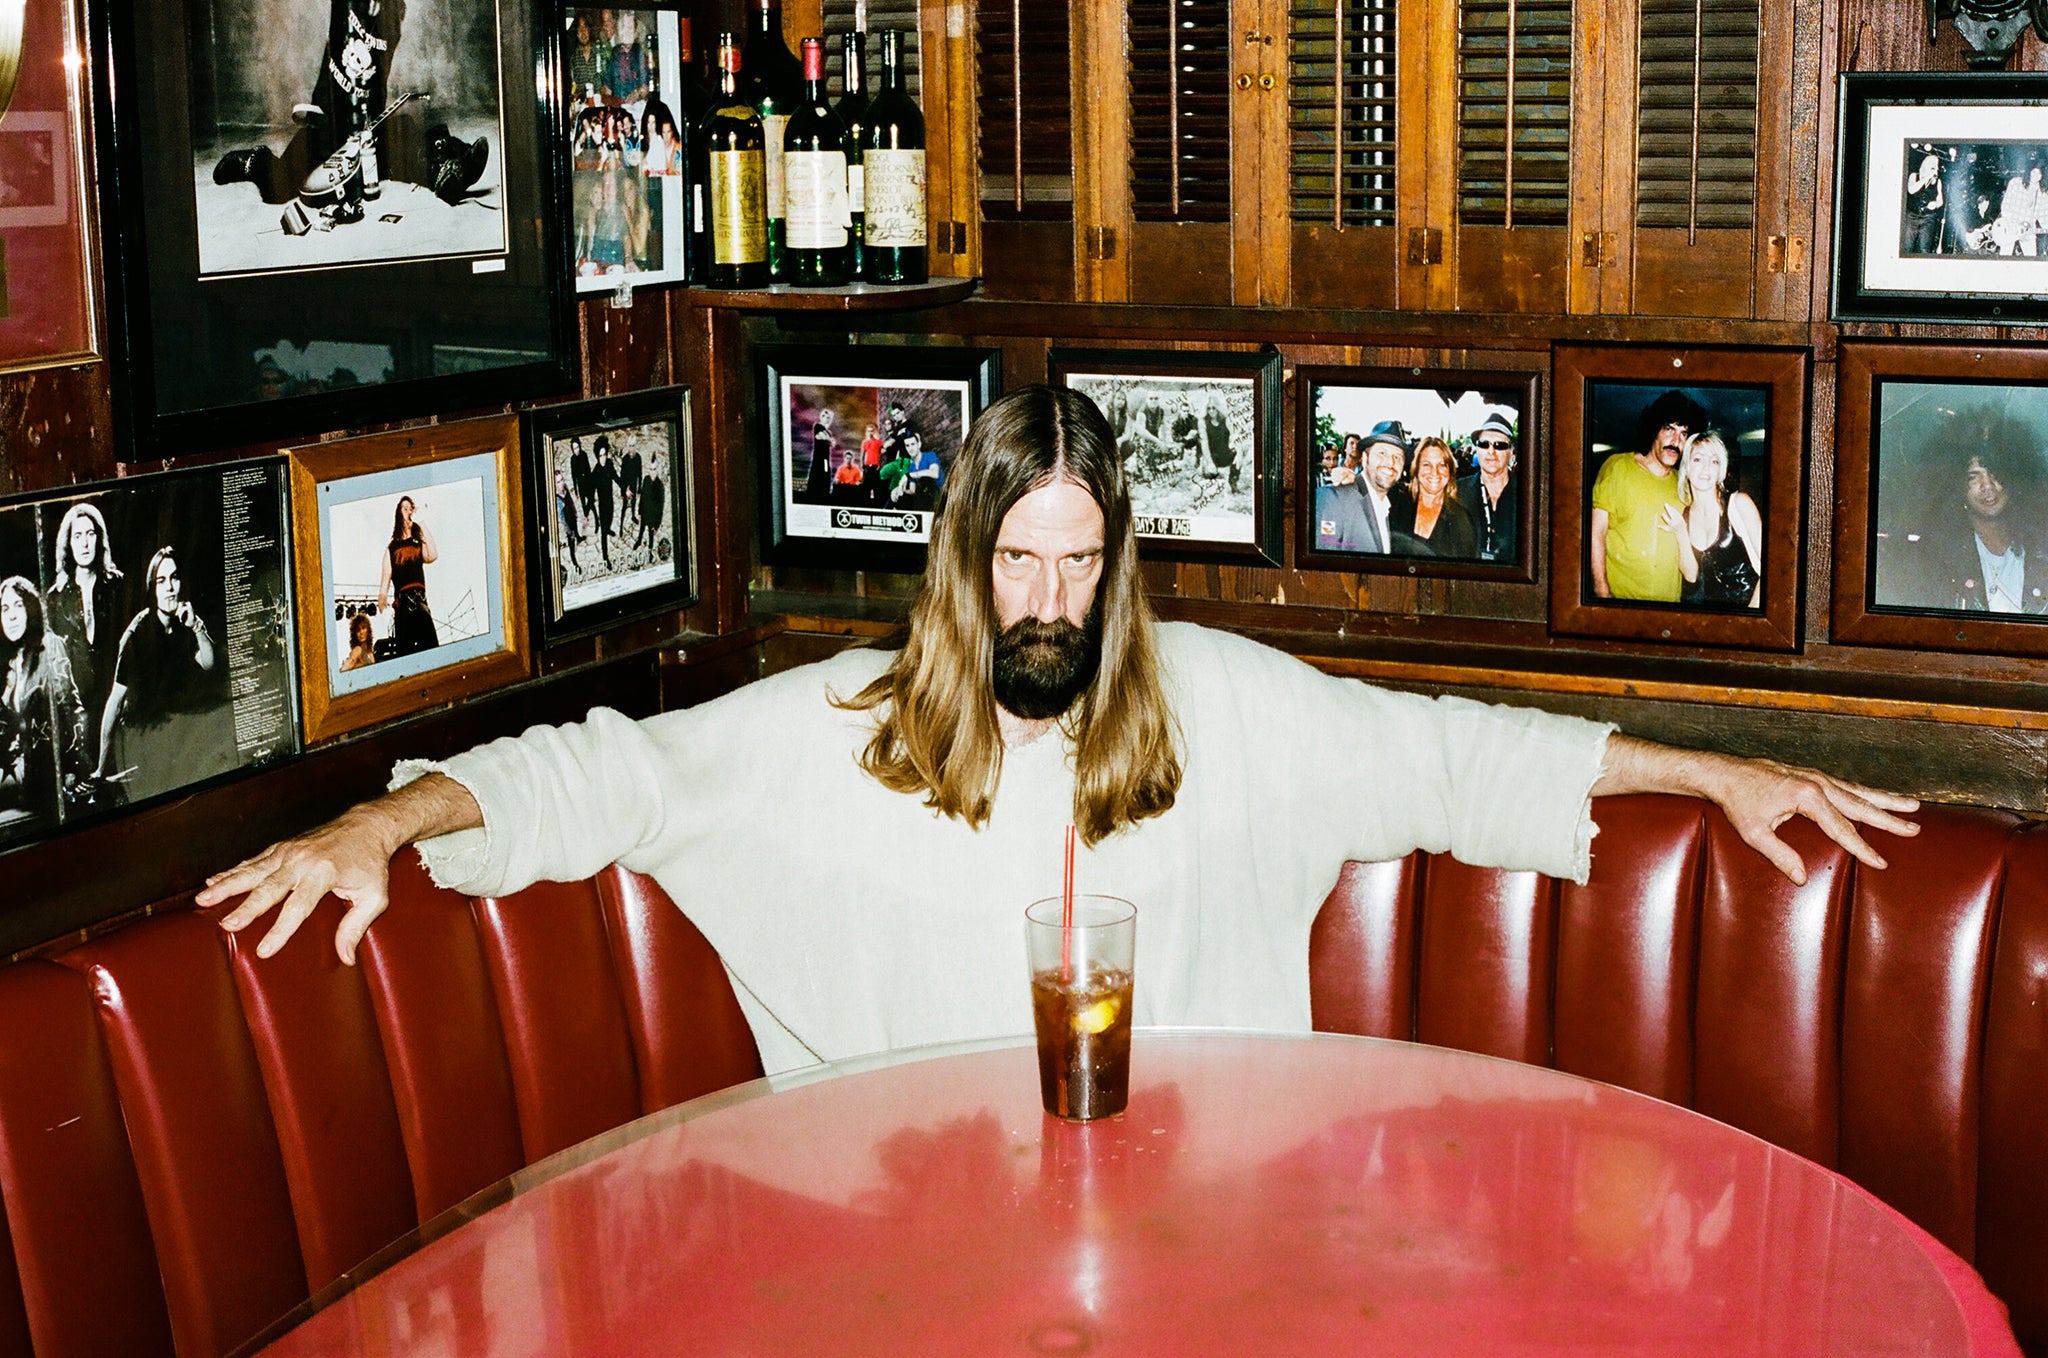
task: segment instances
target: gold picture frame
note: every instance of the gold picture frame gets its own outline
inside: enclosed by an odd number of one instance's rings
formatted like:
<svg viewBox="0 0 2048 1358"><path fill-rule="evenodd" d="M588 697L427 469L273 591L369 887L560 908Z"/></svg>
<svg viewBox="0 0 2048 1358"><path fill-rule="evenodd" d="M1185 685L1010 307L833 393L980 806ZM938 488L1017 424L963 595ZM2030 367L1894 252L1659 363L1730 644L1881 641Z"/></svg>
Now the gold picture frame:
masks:
<svg viewBox="0 0 2048 1358"><path fill-rule="evenodd" d="M520 476L521 425L517 415L504 415L285 448L290 474L302 712L308 746L516 682L532 673Z"/></svg>

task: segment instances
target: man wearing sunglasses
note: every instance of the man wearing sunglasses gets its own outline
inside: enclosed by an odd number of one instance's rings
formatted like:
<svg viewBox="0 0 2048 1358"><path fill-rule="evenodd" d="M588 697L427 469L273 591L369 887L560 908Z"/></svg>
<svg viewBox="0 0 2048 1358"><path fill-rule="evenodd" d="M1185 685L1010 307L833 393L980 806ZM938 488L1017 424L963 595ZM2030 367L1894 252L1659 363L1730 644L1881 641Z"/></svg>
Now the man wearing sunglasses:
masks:
<svg viewBox="0 0 2048 1358"><path fill-rule="evenodd" d="M1517 498L1515 492L1516 436L1506 416L1492 411L1471 436L1477 469L1459 479L1456 497L1472 516L1478 539L1478 556L1483 561L1512 563L1518 559Z"/></svg>

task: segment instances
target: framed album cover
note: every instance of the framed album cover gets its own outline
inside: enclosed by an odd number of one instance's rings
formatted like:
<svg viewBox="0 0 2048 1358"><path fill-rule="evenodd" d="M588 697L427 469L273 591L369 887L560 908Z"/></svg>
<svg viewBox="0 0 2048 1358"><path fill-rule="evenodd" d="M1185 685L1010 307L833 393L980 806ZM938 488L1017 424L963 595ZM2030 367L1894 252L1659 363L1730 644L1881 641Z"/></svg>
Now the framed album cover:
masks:
<svg viewBox="0 0 2048 1358"><path fill-rule="evenodd" d="M1049 356L1049 380L1088 395L1105 414L1122 450L1141 553L1280 565L1282 550L1280 423L1282 358L1272 348L1258 353L1054 349Z"/></svg>
<svg viewBox="0 0 2048 1358"><path fill-rule="evenodd" d="M117 434L141 456L160 456L566 390L578 362L567 268L562 119L548 48L560 39L530 0L139 0L96 8L105 244L113 335Z"/></svg>
<svg viewBox="0 0 2048 1358"><path fill-rule="evenodd" d="M630 620L687 607L697 598L690 390L680 386L532 410L525 415L528 523L532 540L530 589L539 642L543 648Z"/></svg>
<svg viewBox="0 0 2048 1358"><path fill-rule="evenodd" d="M2040 323L2048 316L2048 76L2041 73L1850 73L1841 77L1832 319L1980 323Z"/></svg>
<svg viewBox="0 0 2048 1358"><path fill-rule="evenodd" d="M772 345L758 350L765 439L762 448L762 557L765 563L907 572L921 571L941 488L972 420L998 392L1000 355L997 350L939 345Z"/></svg>
<svg viewBox="0 0 2048 1358"><path fill-rule="evenodd" d="M524 544L519 488L520 421L509 414L285 449L290 465L296 587L306 739L311 743L520 680L530 673Z"/></svg>
<svg viewBox="0 0 2048 1358"><path fill-rule="evenodd" d="M0 847L199 786L298 751L284 462L274 457L83 486L0 504Z"/></svg>
<svg viewBox="0 0 2048 1358"><path fill-rule="evenodd" d="M19 25L0 23L0 371L74 363L95 357L99 347L94 272L94 223L86 158L87 74L79 0L30 0L12 7Z"/></svg>
<svg viewBox="0 0 2048 1358"><path fill-rule="evenodd" d="M2003 655L2048 656L2048 358L2034 347L1845 342L1841 348L1837 395L1836 500L1831 636L1840 642Z"/></svg>
<svg viewBox="0 0 2048 1358"><path fill-rule="evenodd" d="M567 134L572 171L571 192L572 245L578 294L681 282L685 276L689 205L686 200L685 138L679 122L689 110L681 83L696 77L682 59L679 15L671 8L570 7L566 15Z"/></svg>
<svg viewBox="0 0 2048 1358"><path fill-rule="evenodd" d="M1551 627L1554 632L1781 650L1796 650L1810 353L1803 349L1696 349L1641 345L1560 346L1554 350L1554 485L1551 504Z"/></svg>
<svg viewBox="0 0 2048 1358"><path fill-rule="evenodd" d="M1527 582L1533 580L1539 371L1503 359L1500 367L1443 369L1331 367L1299 369L1301 423L1296 495L1300 510L1299 564L1307 568Z"/></svg>

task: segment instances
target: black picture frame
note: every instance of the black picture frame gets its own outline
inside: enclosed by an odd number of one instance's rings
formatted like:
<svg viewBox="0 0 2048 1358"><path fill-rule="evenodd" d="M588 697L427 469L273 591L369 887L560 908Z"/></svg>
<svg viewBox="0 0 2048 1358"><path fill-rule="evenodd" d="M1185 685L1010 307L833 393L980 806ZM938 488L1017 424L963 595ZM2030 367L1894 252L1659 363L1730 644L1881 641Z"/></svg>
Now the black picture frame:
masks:
<svg viewBox="0 0 2048 1358"><path fill-rule="evenodd" d="M2048 657L2048 530L2041 515L2048 483L2048 357L2037 346L1843 342L1839 354L1831 640L1840 643L2019 657ZM1971 462L1994 473L1994 501L1974 505L1969 495ZM1989 560L2005 578L2008 610L1991 608L1999 584L1984 567ZM2007 529L2005 551L1989 552L1992 523Z"/></svg>
<svg viewBox="0 0 2048 1358"><path fill-rule="evenodd" d="M1806 493L1807 412L1811 381L1811 352L1803 348L1693 348L1645 345L1558 345L1553 351L1550 631L1559 634L1781 651L1798 650ZM1701 500L1697 492L1678 499L1689 465L1711 466L1711 457L1720 462L1723 541L1712 544L1724 562L1740 551L1757 577L1747 586L1754 602L1715 602L1713 587L1726 581L1703 552L1695 559L1698 585L1685 583L1671 529L1660 525L1666 502L1683 513ZM1709 430L1720 436L1720 449L1676 441L1663 456L1669 472L1637 482L1630 463L1645 432L1652 442L1664 434L1659 416L1690 413L1689 438ZM1742 497L1756 510L1755 543L1737 541ZM1593 553L1602 533L1610 534L1601 572L1594 569ZM1640 562L1635 580L1622 584L1622 562Z"/></svg>
<svg viewBox="0 0 2048 1358"><path fill-rule="evenodd" d="M263 41L237 32L223 0L135 0L92 8L115 438L131 460L246 444L570 390L579 362L569 284L557 29L538 0L433 0L433 6L382 4L369 18L389 57L364 57L367 45L346 39L357 4L259 0L234 11ZM373 157L322 154L345 127L382 107ZM332 73L370 61L360 106ZM368 194L369 160L378 172L377 196Z"/></svg>
<svg viewBox="0 0 2048 1358"><path fill-rule="evenodd" d="M2048 320L2048 233L2028 230L2048 214L2048 75L2036 73L1858 73L1843 74L1839 91L1833 282L1830 313L1833 320L2025 324Z"/></svg>
<svg viewBox="0 0 2048 1358"><path fill-rule="evenodd" d="M1301 568L1417 577L1466 578L1528 583L1535 579L1538 491L1543 475L1541 448L1541 369L1525 359L1497 355L1482 366L1452 368L1307 366L1297 370L1299 431L1296 479L1299 536L1295 556ZM1474 535L1472 550L1429 556L1429 546L1402 536L1386 550L1356 544L1344 526L1355 518L1339 495L1357 495L1355 479L1326 485L1321 452L1334 439L1341 467L1355 435L1361 460L1383 420L1398 423L1404 445L1404 480L1425 436L1446 443L1457 457L1456 476L1472 475L1470 443L1489 415L1512 411L1512 485L1501 503L1513 505L1512 548L1486 560L1482 517L1467 511Z"/></svg>
<svg viewBox="0 0 2048 1358"><path fill-rule="evenodd" d="M0 499L0 675L13 670L19 650L29 685L39 696L9 707L0 723L0 851L219 784L297 754L301 748L287 467L272 455ZM32 618L21 602L24 583L36 595ZM176 580L169 596L151 587Z"/></svg>
<svg viewBox="0 0 2048 1358"><path fill-rule="evenodd" d="M1283 359L1276 347L1255 352L1053 348L1048 355L1048 380L1085 393L1103 410L1123 450L1141 556L1279 567L1283 552L1281 421ZM1219 462L1211 433L1220 433L1229 462ZM1148 428L1146 410L1155 411L1157 430Z"/></svg>
<svg viewBox="0 0 2048 1358"><path fill-rule="evenodd" d="M524 416L530 578L528 589L538 644L544 648L642 618L687 607L698 600L691 389L686 386L671 387L530 410ZM593 536L586 504L597 502L590 474L599 437L612 444L629 439L632 456L641 459L633 511L636 546L621 549L617 562L602 530ZM646 501L646 482L655 481L660 499ZM575 485L580 451L587 484ZM650 524L646 516L649 502L658 507ZM616 536L626 540L626 524L622 518ZM565 486L570 505L561 504Z"/></svg>
<svg viewBox="0 0 2048 1358"><path fill-rule="evenodd" d="M953 345L869 345L773 344L756 349L761 509L761 557L765 564L915 573L922 571L939 490L972 420L1000 391L1000 351ZM839 435L828 435L826 468L835 479L849 450L862 461L859 483L811 480L819 410L832 409L831 430L859 426L864 436L842 449ZM889 454L902 445L886 429L889 410L899 404L916 439L917 477L883 482ZM865 456L869 423L882 442L880 470ZM936 457L936 475L924 455Z"/></svg>

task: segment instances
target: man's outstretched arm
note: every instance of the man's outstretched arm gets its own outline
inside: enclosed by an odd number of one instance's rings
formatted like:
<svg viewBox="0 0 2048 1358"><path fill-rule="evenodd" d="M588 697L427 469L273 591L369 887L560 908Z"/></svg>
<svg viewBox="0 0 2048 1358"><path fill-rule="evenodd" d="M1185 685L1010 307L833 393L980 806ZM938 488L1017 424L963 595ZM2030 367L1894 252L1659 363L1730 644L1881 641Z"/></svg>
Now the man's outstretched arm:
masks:
<svg viewBox="0 0 2048 1358"><path fill-rule="evenodd" d="M240 931L283 902L279 915L258 945L257 956L267 958L280 949L328 893L350 904L334 943L342 962L353 965L360 938L388 904L388 861L401 847L422 839L483 825L482 811L466 787L440 773L430 773L403 787L357 806L325 825L278 844L211 878L194 900L206 908L247 892L246 898L219 921L228 931Z"/></svg>
<svg viewBox="0 0 2048 1358"><path fill-rule="evenodd" d="M1593 796L1651 792L1679 793L1702 797L1720 806L1740 836L1796 884L1805 884L1804 862L1775 832L1792 816L1805 816L1858 860L1877 869L1886 862L1860 835L1858 822L1899 835L1917 835L1920 826L1897 815L1918 810L1918 800L1844 781L1818 771L1761 760L1669 747L1617 733L1608 740L1604 770L1592 789Z"/></svg>

